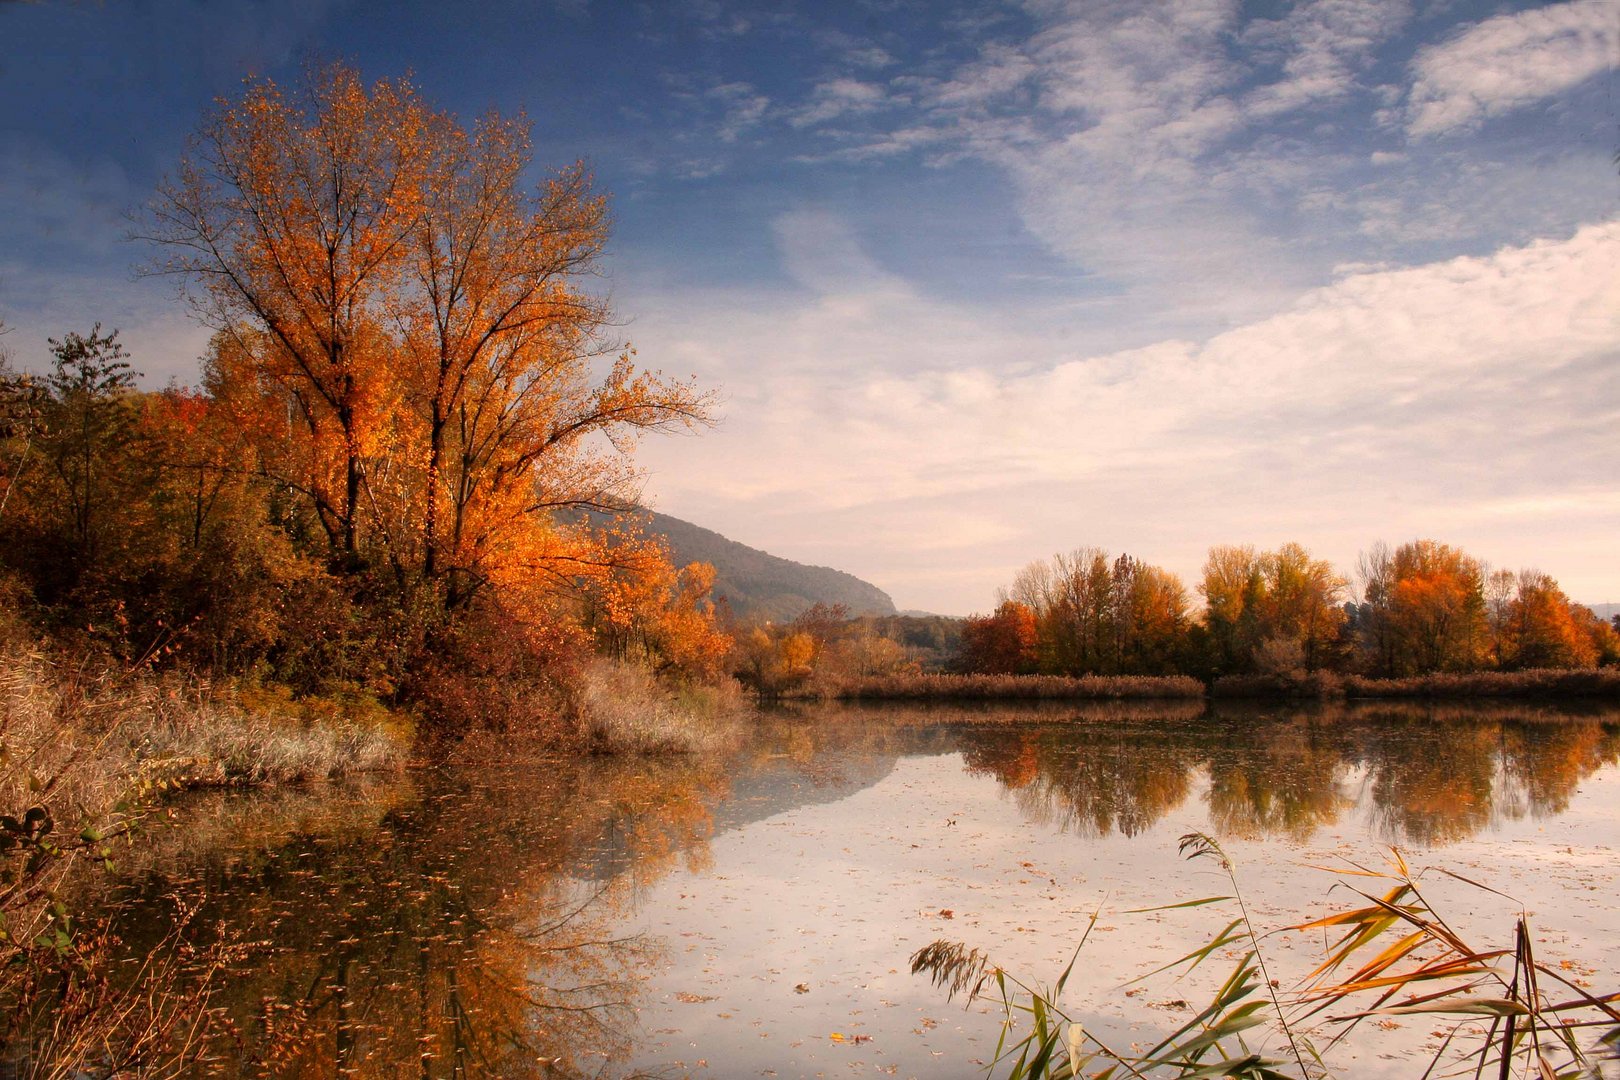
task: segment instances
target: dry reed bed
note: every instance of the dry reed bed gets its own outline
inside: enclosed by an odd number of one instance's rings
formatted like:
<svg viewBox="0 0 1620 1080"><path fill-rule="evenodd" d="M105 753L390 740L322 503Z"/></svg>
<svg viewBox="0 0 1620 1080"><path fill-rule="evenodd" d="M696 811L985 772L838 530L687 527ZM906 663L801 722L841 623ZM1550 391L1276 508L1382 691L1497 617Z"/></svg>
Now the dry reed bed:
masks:
<svg viewBox="0 0 1620 1080"><path fill-rule="evenodd" d="M1353 699L1483 699L1501 698L1562 699L1576 698L1620 700L1620 668L1591 669L1532 669L1514 672L1437 673L1403 678L1374 678L1321 671L1305 673L1228 676L1215 680L1210 689L1212 698L1268 698L1283 697L1327 699L1347 697Z"/></svg>
<svg viewBox="0 0 1620 1080"><path fill-rule="evenodd" d="M1601 697L1620 699L1620 667L1593 669L1532 669L1514 672L1443 673L1400 679L1370 679L1358 676L1344 678L1344 692L1351 697Z"/></svg>
<svg viewBox="0 0 1620 1080"><path fill-rule="evenodd" d="M57 804L91 816L145 787L233 786L309 780L398 767L403 759L401 743L378 725L342 722L311 724L272 713L249 713L201 683L53 662L38 652L13 647L0 653L0 805L18 808L38 799L38 789L47 783Z"/></svg>
<svg viewBox="0 0 1620 1080"><path fill-rule="evenodd" d="M1085 676L950 674L913 674L852 679L814 688L805 695L844 700L1037 700L1070 701L1136 699L1181 699L1202 698L1206 692L1203 683L1189 676Z"/></svg>
<svg viewBox="0 0 1620 1080"><path fill-rule="evenodd" d="M666 686L641 665L599 658L586 666L572 687L571 710L584 746L597 753L665 754L717 754L732 748L740 737L746 707L739 684Z"/></svg>

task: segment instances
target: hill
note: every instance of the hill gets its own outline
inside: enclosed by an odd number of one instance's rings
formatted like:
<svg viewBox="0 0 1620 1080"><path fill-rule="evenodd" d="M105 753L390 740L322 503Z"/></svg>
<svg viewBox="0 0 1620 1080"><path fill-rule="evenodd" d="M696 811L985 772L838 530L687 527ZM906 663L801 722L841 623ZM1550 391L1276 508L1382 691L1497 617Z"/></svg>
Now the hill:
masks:
<svg viewBox="0 0 1620 1080"><path fill-rule="evenodd" d="M848 573L826 567L806 565L741 544L711 530L663 514L649 512L647 531L665 536L678 566L695 561L710 563L716 569L715 598L724 598L737 618L789 621L814 604L844 604L851 615L893 615L897 611L891 598L881 589Z"/></svg>

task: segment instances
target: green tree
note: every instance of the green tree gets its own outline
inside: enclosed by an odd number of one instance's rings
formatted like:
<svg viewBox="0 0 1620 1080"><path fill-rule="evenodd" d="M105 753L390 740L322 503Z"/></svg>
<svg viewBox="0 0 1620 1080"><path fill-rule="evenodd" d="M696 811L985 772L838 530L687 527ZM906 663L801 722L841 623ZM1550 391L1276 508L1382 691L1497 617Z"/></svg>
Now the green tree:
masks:
<svg viewBox="0 0 1620 1080"><path fill-rule="evenodd" d="M51 372L45 377L46 397L42 408L43 454L55 479L61 506L61 521L70 555L81 572L105 554L113 524L131 479L131 447L136 431L136 415L132 397L137 374L128 362L128 354L117 341L117 331L102 335L99 322L87 337L74 333L49 341L53 359Z"/></svg>

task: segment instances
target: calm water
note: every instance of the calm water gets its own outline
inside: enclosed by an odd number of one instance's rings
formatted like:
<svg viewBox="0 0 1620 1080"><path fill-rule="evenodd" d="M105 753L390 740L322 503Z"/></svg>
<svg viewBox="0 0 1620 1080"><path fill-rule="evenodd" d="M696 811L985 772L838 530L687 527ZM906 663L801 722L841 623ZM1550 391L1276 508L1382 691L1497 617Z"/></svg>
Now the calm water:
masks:
<svg viewBox="0 0 1620 1080"><path fill-rule="evenodd" d="M206 939L220 928L251 955L214 998L235 1029L216 1049L238 1075L311 1076L978 1076L1000 1032L995 1009L951 1003L907 967L910 953L942 936L984 949L1006 968L1046 982L1057 976L1093 912L1101 912L1065 1004L1119 1041L1151 1042L1183 1021L1209 981L1166 976L1123 990L1121 983L1206 941L1226 920L1214 908L1131 915L1132 910L1227 891L1212 865L1179 860L1177 837L1203 829L1226 844L1257 922L1268 928L1305 920L1348 902L1326 866L1381 866L1393 844L1415 865L1440 866L1507 892L1532 913L1539 956L1607 992L1620 977L1620 713L1563 716L1534 710L1204 711L1198 705L1013 711L830 709L768 715L734 758L723 762L526 761L495 767L420 770L382 782L196 799L121 873L122 933L137 946L169 927L177 902L202 902L191 932ZM1437 1024L1403 1021L1364 1032L1337 1052L1342 1076L1408 1076ZM1431 898L1475 944L1510 941L1514 902L1435 875ZM1267 955L1284 984L1314 965L1321 942L1287 934L1267 941Z"/></svg>

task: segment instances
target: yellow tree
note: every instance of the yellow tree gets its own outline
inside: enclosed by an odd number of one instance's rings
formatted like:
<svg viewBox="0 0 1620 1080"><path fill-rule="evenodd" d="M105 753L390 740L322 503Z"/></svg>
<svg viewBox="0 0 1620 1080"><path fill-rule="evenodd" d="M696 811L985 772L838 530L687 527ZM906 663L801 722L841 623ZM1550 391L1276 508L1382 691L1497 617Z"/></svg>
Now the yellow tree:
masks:
<svg viewBox="0 0 1620 1080"><path fill-rule="evenodd" d="M1307 550L1296 543L1286 543L1275 551L1258 552L1252 547L1219 546L1211 549L1204 570L1202 589L1207 601L1206 623L1219 653L1218 660L1227 671L1249 670L1264 651L1267 657L1282 653L1307 670L1322 667L1346 617L1339 603L1346 581L1325 561L1311 558Z"/></svg>
<svg viewBox="0 0 1620 1080"><path fill-rule="evenodd" d="M152 207L148 237L160 246L152 271L183 275L202 315L252 358L255 375L276 386L314 452L304 475L292 477L306 492L333 546L351 557L357 553L368 460L390 436L389 419L399 378L384 321L400 286L409 238L420 222L434 128L444 125L405 82L384 81L367 88L355 71L336 65L310 70L299 93L290 97L270 80L251 81L239 102L223 103L204 124L174 178L163 183Z"/></svg>
<svg viewBox="0 0 1620 1080"><path fill-rule="evenodd" d="M1205 623L1216 654L1214 658L1219 670L1228 673L1246 669L1260 641L1256 627L1256 610L1264 592L1260 555L1250 546L1219 545L1210 549L1203 571L1200 589L1206 600Z"/></svg>

